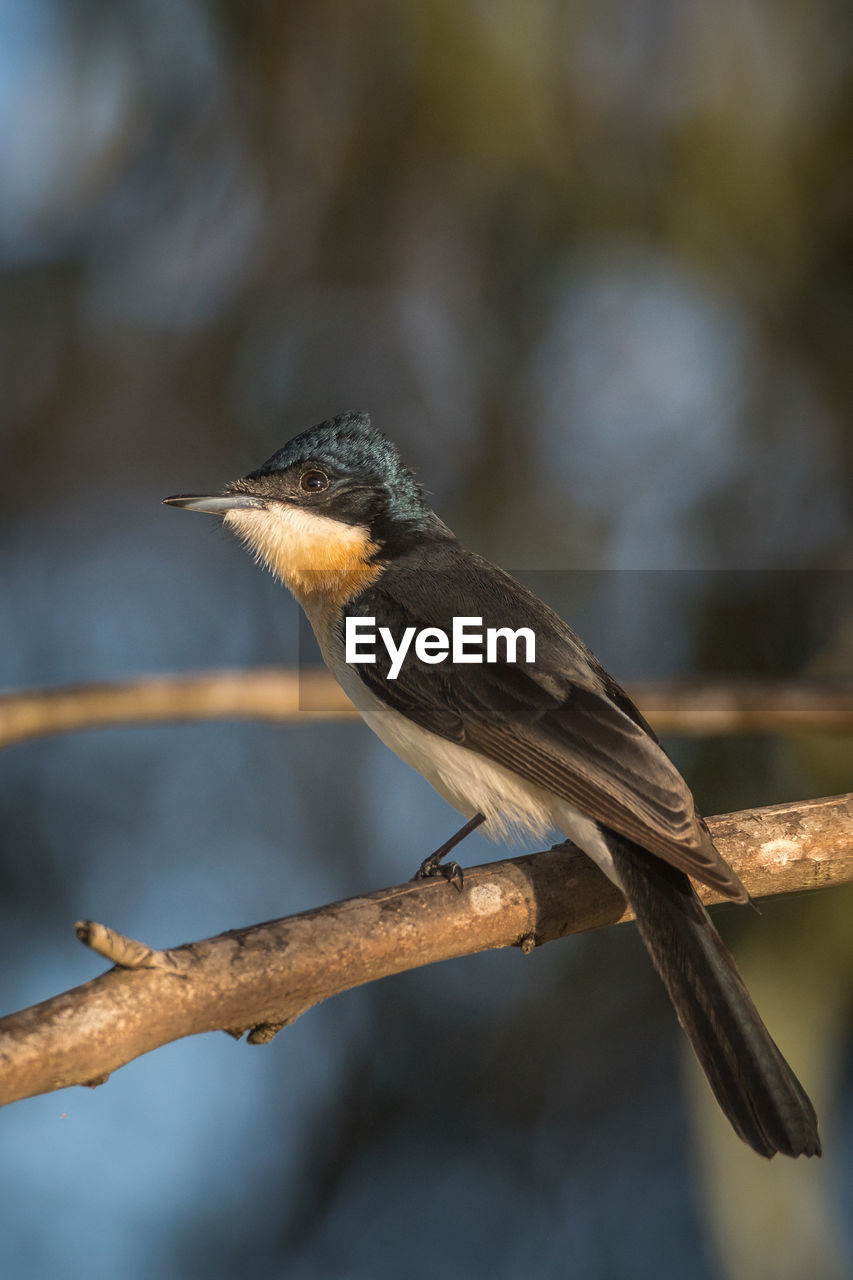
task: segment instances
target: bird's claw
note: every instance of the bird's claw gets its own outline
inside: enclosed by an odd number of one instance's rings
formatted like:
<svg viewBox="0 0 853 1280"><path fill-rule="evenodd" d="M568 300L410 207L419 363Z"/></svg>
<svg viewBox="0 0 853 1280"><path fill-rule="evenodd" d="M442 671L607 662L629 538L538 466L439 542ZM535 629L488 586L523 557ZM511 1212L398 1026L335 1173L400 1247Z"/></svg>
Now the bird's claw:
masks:
<svg viewBox="0 0 853 1280"><path fill-rule="evenodd" d="M413 881L442 877L455 886L459 892L462 892L464 881L463 869L457 861L442 863L431 857L426 858L412 878Z"/></svg>

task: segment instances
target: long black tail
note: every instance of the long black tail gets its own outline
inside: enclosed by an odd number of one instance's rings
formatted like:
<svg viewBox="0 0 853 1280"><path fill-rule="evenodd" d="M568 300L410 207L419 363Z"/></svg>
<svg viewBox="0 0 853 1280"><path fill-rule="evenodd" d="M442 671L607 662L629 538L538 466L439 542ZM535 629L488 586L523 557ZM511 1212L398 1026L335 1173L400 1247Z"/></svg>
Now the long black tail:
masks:
<svg viewBox="0 0 853 1280"><path fill-rule="evenodd" d="M605 835L622 886L636 917L639 932L665 985L683 1027L719 1103L738 1135L758 1153L771 1158L777 1151L792 1156L822 1154L814 1106L765 1027L729 953L686 875L628 840L606 830Z"/></svg>

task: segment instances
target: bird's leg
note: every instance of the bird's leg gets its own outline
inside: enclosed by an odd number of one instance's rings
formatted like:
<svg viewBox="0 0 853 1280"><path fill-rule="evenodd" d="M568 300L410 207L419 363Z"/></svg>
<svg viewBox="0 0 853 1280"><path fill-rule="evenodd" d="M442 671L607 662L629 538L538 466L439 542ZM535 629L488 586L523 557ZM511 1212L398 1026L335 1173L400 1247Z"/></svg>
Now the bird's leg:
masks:
<svg viewBox="0 0 853 1280"><path fill-rule="evenodd" d="M463 886L463 872L456 860L441 866L442 859L485 820L484 815L478 812L449 839L423 861L412 880L418 880L439 875L451 882L461 891Z"/></svg>

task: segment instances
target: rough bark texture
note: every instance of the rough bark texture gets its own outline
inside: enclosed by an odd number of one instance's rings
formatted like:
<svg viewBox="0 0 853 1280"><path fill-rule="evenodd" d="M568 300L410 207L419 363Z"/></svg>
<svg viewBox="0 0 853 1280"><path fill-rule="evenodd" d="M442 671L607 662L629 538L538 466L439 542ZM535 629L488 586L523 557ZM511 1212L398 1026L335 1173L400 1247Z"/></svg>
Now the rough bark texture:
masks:
<svg viewBox="0 0 853 1280"><path fill-rule="evenodd" d="M498 947L520 946L523 951L556 938L628 919L621 896L585 857L571 847L466 869L463 892L442 880L409 883L165 951L154 951L94 922L77 925L81 939L117 966L96 979L0 1021L0 1104L75 1084L98 1084L117 1068L148 1051L183 1036L219 1029L238 1034L249 1028L251 1042L262 1043L302 1013L329 996L382 977L433 962ZM836 885L853 880L853 794L739 812L709 820L714 838L754 897Z"/></svg>

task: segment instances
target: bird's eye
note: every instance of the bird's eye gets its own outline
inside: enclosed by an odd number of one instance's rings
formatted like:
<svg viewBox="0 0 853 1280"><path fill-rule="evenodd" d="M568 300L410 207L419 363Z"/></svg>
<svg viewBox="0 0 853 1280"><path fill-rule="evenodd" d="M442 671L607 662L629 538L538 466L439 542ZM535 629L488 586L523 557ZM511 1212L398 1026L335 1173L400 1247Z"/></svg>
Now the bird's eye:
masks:
<svg viewBox="0 0 853 1280"><path fill-rule="evenodd" d="M302 474L299 481L300 487L303 491L310 492L321 492L328 488L330 482L326 473L319 469L310 469Z"/></svg>

